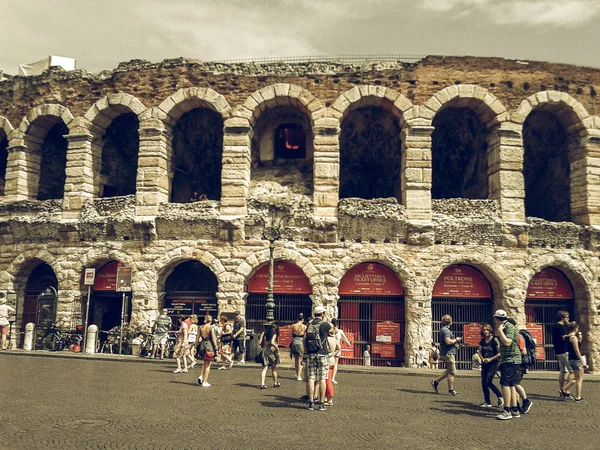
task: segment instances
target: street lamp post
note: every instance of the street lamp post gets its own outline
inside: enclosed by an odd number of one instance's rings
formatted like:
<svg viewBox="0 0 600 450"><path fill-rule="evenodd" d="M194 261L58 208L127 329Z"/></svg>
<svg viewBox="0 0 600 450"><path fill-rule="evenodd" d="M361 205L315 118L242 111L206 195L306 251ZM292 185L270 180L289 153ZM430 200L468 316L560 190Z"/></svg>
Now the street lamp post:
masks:
<svg viewBox="0 0 600 450"><path fill-rule="evenodd" d="M270 225L265 226L263 230L263 238L269 241L269 275L267 296L266 309L266 323L273 323L275 319L274 314L275 307L274 296L274 256L275 242L281 239L281 230L284 219L291 217L287 215L281 218L277 223L273 217L271 217Z"/></svg>

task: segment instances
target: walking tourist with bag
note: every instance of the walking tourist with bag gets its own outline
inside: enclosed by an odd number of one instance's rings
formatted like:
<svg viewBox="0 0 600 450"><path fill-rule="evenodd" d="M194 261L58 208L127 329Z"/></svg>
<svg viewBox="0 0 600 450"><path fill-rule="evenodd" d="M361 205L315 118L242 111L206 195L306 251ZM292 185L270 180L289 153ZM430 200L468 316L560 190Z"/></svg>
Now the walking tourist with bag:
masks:
<svg viewBox="0 0 600 450"><path fill-rule="evenodd" d="M204 320L204 324L199 328L198 339L201 339L199 346L198 357L203 360L203 365L201 370L201 374L198 378L198 383L204 387L208 387L212 386L208 382L208 378L210 371L212 361L215 359L215 354L217 347L217 341L212 324L212 316L206 315Z"/></svg>
<svg viewBox="0 0 600 450"><path fill-rule="evenodd" d="M318 409L322 411L326 410L325 400L326 388L326 383L328 368L328 360L327 337L331 328L331 323L324 322L323 318L326 310L323 306L317 306L314 310L314 318L307 328L304 339L304 351L307 355L307 363L308 367L307 374L308 408L311 411L315 409L315 385L318 386L318 395L319 405Z"/></svg>
<svg viewBox="0 0 600 450"><path fill-rule="evenodd" d="M280 387L277 374L277 366L280 362L280 358L278 345L279 327L275 324L265 325L265 330L261 334L259 340L261 347L262 361L261 382L260 389L266 389L265 380L267 371L270 366L273 380L273 387L278 388Z"/></svg>

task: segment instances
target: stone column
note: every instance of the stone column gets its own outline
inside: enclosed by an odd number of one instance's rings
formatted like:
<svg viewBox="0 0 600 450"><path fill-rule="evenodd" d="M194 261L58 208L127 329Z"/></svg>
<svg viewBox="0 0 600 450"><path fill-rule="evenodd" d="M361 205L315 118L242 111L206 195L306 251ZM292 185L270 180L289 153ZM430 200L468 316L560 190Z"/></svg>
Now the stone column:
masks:
<svg viewBox="0 0 600 450"><path fill-rule="evenodd" d="M431 221L432 217L431 197L432 163L431 150L432 144L431 135L434 127L428 126L405 126L401 132L402 144L402 189L403 203L406 208L407 218L411 221Z"/></svg>
<svg viewBox="0 0 600 450"><path fill-rule="evenodd" d="M66 168L66 177L63 204L63 218L68 219L77 219L82 207L85 202L92 199L98 195L102 145L99 139L95 138L94 134L86 133L65 135L68 145Z"/></svg>
<svg viewBox="0 0 600 450"><path fill-rule="evenodd" d="M222 291L216 293L218 305L218 314L225 313L232 313L235 311L240 311L242 315L245 315L246 300L249 293L236 291L234 292L220 292Z"/></svg>
<svg viewBox="0 0 600 450"><path fill-rule="evenodd" d="M10 141L8 149L8 156L6 172L5 193L5 201L31 200L37 198L39 184L41 156L40 152L33 152L25 145L24 138L17 138Z"/></svg>
<svg viewBox="0 0 600 450"><path fill-rule="evenodd" d="M571 171L570 178L571 211L573 223L589 225L600 225L600 130L591 129L584 132L587 136L582 137L578 134L572 138L569 144L569 156ZM579 143L582 138L585 144Z"/></svg>
<svg viewBox="0 0 600 450"><path fill-rule="evenodd" d="M252 130L247 119L236 117L225 120L224 127L222 170L221 216L244 216L248 213L246 201L248 196L251 176L251 146Z"/></svg>
<svg viewBox="0 0 600 450"><path fill-rule="evenodd" d="M136 186L136 216L157 216L159 204L169 202L170 182L169 175L171 163L171 144L172 140L171 127L158 119L147 119L140 123L139 134L140 138L138 158L138 164Z"/></svg>
<svg viewBox="0 0 600 450"><path fill-rule="evenodd" d="M503 222L525 222L525 192L523 172L523 156L524 152L520 126L509 122L504 122L491 132L488 141L488 174L489 198L499 200Z"/></svg>
<svg viewBox="0 0 600 450"><path fill-rule="evenodd" d="M313 200L315 208L314 215L318 218L325 218L336 219L339 199L339 184L340 158L339 139L340 129L338 119L328 118L316 120L313 131L314 135L314 165Z"/></svg>
<svg viewBox="0 0 600 450"><path fill-rule="evenodd" d="M65 329L73 329L77 325L82 325L82 296L80 290L66 290L62 289L58 291L58 296L56 300L56 322L58 327Z"/></svg>
<svg viewBox="0 0 600 450"><path fill-rule="evenodd" d="M416 292L405 297L405 312L406 328L404 338L405 366L409 366L412 357L417 351L420 345L426 349L430 349L432 338L432 319L431 292L427 292L426 287Z"/></svg>

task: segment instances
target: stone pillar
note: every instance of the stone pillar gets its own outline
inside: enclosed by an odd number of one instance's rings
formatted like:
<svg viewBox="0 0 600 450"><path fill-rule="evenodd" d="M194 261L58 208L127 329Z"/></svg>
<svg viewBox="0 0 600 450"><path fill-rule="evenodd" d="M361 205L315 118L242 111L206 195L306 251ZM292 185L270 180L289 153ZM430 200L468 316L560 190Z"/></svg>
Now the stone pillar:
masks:
<svg viewBox="0 0 600 450"><path fill-rule="evenodd" d="M600 130L592 129L583 132L589 135L583 137L579 135L573 136L569 145L569 156L571 171L570 176L571 190L570 188L572 221L579 224L592 225L600 225ZM583 145L579 144L581 140L585 141Z"/></svg>
<svg viewBox="0 0 600 450"><path fill-rule="evenodd" d="M403 203L406 208L407 218L411 221L431 221L432 217L431 197L432 171L432 161L431 150L432 144L431 135L434 127L428 126L407 126L403 128L401 136L402 140L402 189Z"/></svg>
<svg viewBox="0 0 600 450"><path fill-rule="evenodd" d="M498 309L502 309L506 311L509 318L514 319L517 323L517 329L524 329L526 324L525 304L526 290L519 288L510 288L505 292L503 293L502 298L495 299L494 304L494 311Z"/></svg>
<svg viewBox="0 0 600 450"><path fill-rule="evenodd" d="M406 328L404 338L405 364L407 367L420 346L426 349L430 349L432 338L432 317L431 294L425 287L418 292L406 296L405 301L405 312Z"/></svg>
<svg viewBox="0 0 600 450"><path fill-rule="evenodd" d="M41 156L40 152L33 152L26 146L23 138L17 138L10 141L8 149L8 156L6 172L5 193L5 201L33 200L37 198L39 184Z"/></svg>
<svg viewBox="0 0 600 450"><path fill-rule="evenodd" d="M234 292L216 292L218 308L218 314L225 313L232 313L236 311L240 311L242 315L245 315L246 299L249 293L236 291Z"/></svg>
<svg viewBox="0 0 600 450"><path fill-rule="evenodd" d="M80 325L82 322L82 313L81 292L77 290L68 290L62 289L58 291L58 296L56 302L56 323L59 328L68 329L74 329L76 325Z"/></svg>
<svg viewBox="0 0 600 450"><path fill-rule="evenodd" d="M314 165L313 200L315 209L314 213L315 217L324 218L337 218L337 210L339 199L339 186L340 156L339 139L340 129L338 119L328 118L316 120L316 122L313 130L314 134Z"/></svg>
<svg viewBox="0 0 600 450"><path fill-rule="evenodd" d="M492 131L488 140L488 176L489 198L499 200L503 222L525 222L525 192L523 172L523 156L524 152L520 126L509 122L504 122Z"/></svg>
<svg viewBox="0 0 600 450"><path fill-rule="evenodd" d="M222 170L221 216L244 216L248 213L246 201L248 196L251 176L251 144L252 130L247 119L236 117L225 120L224 127Z"/></svg>
<svg viewBox="0 0 600 450"><path fill-rule="evenodd" d="M169 176L171 161L171 144L172 140L171 127L158 119L147 119L140 123L139 135L140 137L136 186L136 216L157 216L159 204L168 202L170 193L170 181Z"/></svg>
<svg viewBox="0 0 600 450"><path fill-rule="evenodd" d="M65 136L68 142L68 146L66 168L66 177L63 204L63 218L68 219L77 219L82 207L85 202L92 199L98 195L102 145L99 139L95 138L93 134L87 133L82 133L78 134L70 134Z"/></svg>

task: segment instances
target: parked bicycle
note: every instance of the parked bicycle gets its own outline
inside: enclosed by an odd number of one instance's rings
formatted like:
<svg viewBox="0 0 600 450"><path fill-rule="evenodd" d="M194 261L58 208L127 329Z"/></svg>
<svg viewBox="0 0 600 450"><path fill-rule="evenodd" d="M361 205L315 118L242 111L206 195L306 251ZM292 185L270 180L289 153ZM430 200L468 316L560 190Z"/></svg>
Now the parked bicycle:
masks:
<svg viewBox="0 0 600 450"><path fill-rule="evenodd" d="M45 331L41 341L42 346L45 350L54 351L61 351L66 347L74 351L78 348L80 349L83 338L82 336L76 333L62 330L54 325L51 326Z"/></svg>

